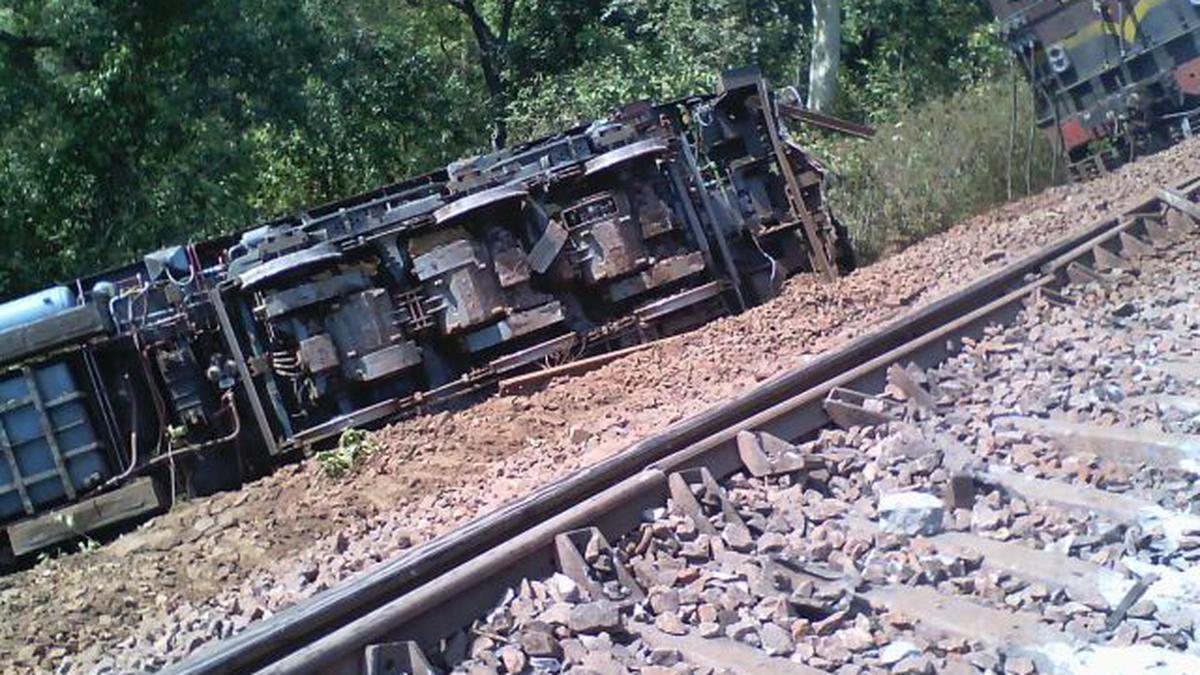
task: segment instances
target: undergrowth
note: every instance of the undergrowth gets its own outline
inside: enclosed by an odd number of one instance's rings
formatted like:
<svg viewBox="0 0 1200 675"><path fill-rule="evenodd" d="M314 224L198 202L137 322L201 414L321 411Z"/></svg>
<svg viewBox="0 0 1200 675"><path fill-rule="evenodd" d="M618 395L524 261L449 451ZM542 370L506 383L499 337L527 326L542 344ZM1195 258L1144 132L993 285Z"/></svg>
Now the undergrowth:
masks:
<svg viewBox="0 0 1200 675"><path fill-rule="evenodd" d="M1042 130L1032 130L1032 104L1027 86L1022 82L1017 91L1017 122L1015 136L1012 131L1012 84L1006 80L983 84L946 99L934 101L897 114L893 122L879 125L877 137L867 140L812 135L804 140L830 165L835 174L830 196L836 216L847 225L861 262L868 263L997 205L1040 191L1065 176L1060 162L1056 168L1051 147Z"/></svg>
<svg viewBox="0 0 1200 675"><path fill-rule="evenodd" d="M378 447L377 442L371 434L361 429L348 429L342 433L337 445L333 448L317 452L314 456L329 478L339 478L348 474L364 460L376 451Z"/></svg>

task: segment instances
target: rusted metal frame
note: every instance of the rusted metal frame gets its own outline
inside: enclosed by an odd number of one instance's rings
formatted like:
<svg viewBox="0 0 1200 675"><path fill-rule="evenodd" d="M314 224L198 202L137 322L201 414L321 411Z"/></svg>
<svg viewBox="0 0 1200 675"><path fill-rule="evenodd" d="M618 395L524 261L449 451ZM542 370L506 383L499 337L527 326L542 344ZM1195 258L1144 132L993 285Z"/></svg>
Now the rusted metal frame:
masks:
<svg viewBox="0 0 1200 675"><path fill-rule="evenodd" d="M757 85L760 102L760 107L772 146L781 172L784 176L788 187L787 191L791 202L794 215L800 219L810 247L810 257L816 270L828 280L833 281L837 276L831 256L813 218L804 201L802 189L790 163L786 148L780 138L776 120L764 81L760 79Z"/></svg>
<svg viewBox="0 0 1200 675"><path fill-rule="evenodd" d="M499 381L499 390L502 395L517 393L533 389L556 377L577 376L602 367L617 359L647 349L661 341L654 340L629 347L566 363L561 365L532 372Z"/></svg>
<svg viewBox="0 0 1200 675"><path fill-rule="evenodd" d="M742 291L742 282L739 270L733 257L725 237L725 229L723 221L718 215L705 188L704 180L695 155L685 138L680 138L680 147L686 168L695 185L703 207L708 216L722 261L728 275L739 306L739 311L743 311L748 307ZM680 197L685 200L690 199L690 195L686 192Z"/></svg>
<svg viewBox="0 0 1200 675"><path fill-rule="evenodd" d="M684 212L684 218L691 233L702 253L711 273L716 275L716 263L712 254L710 243L704 233L703 226L687 189L685 180L680 176L677 157L669 160L666 164L666 172L672 186L678 196ZM681 146L686 144L686 140L681 138L677 141Z"/></svg>
<svg viewBox="0 0 1200 675"><path fill-rule="evenodd" d="M780 103L779 108L781 113L798 122L841 133L863 139L871 139L877 134L877 130L873 127L800 107L795 105Z"/></svg>
<svg viewBox="0 0 1200 675"><path fill-rule="evenodd" d="M955 322L983 299L1007 293L1044 265L1112 230L1118 223L1107 217L967 286L807 364L769 380L748 393L682 421L608 459L577 472L397 558L252 627L230 639L207 648L167 672L191 674L241 672L263 667L319 636L337 633L354 620L485 552L548 519L565 516L583 498L612 487L681 450L691 450L692 456L724 430L754 428L786 439L790 436L749 423L786 402L796 403L795 391L810 391L826 382L860 390L871 380L861 363L906 345L916 337ZM740 466L735 440L704 463L717 476L729 475ZM826 423L819 396L815 404L798 411L795 438ZM1150 195L1132 211L1148 211L1160 202ZM1180 184L1180 191L1195 191L1200 177ZM877 373L876 386L882 388L883 374Z"/></svg>
<svg viewBox="0 0 1200 675"><path fill-rule="evenodd" d="M298 432L291 437L291 446L301 449L309 448L323 441L338 435L350 428L368 425L390 417L398 413L403 408L397 399L387 399L377 403L337 417L319 425Z"/></svg>
<svg viewBox="0 0 1200 675"><path fill-rule="evenodd" d="M25 364L21 369L25 379L31 402L36 410L42 431L50 450L56 470L62 482L65 494L69 499L74 500L76 496L75 486L64 461L65 457L58 441L57 434L42 397L36 377L31 367Z"/></svg>
<svg viewBox="0 0 1200 675"><path fill-rule="evenodd" d="M270 455L274 456L278 454L280 449L266 415L253 378L248 368L245 356L231 322L226 305L219 289L209 291L210 300L216 312L222 335L237 366L238 372L263 442Z"/></svg>
<svg viewBox="0 0 1200 675"><path fill-rule="evenodd" d="M387 603L258 671L262 674L283 675L317 674L357 675L366 645L400 639L415 641L427 649L434 648L441 639L459 630L499 602L505 590L526 578L549 575L556 570L556 538L563 533L594 526L612 540L637 527L644 508L663 504L667 498L666 475L655 471L648 471L592 497L574 508L523 532L503 545L489 550L461 566ZM216 672L207 670L171 669L171 673Z"/></svg>

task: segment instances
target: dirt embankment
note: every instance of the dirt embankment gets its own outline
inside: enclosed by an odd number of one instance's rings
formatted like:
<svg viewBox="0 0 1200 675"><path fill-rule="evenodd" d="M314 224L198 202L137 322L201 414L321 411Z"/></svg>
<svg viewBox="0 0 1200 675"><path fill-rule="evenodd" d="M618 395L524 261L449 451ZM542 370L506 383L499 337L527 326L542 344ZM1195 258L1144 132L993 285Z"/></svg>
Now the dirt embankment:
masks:
<svg viewBox="0 0 1200 675"><path fill-rule="evenodd" d="M808 277L794 279L774 302L632 355L582 377L560 381L530 396L493 398L467 410L412 419L378 432L381 449L347 479L329 480L314 462L288 467L239 491L187 503L99 550L43 561L32 569L0 579L0 660L17 672L119 672L160 666L394 555L657 431L877 326L1044 243L1131 203L1152 187L1173 183L1200 171L1200 141L1192 141L1086 185L1061 187L982 215L829 285Z"/></svg>

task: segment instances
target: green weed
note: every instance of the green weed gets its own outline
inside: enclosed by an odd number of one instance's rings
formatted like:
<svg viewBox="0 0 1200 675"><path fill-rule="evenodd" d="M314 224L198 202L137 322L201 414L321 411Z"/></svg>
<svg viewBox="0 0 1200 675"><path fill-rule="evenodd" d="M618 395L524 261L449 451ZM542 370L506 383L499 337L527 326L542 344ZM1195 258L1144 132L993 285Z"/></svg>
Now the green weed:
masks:
<svg viewBox="0 0 1200 675"><path fill-rule="evenodd" d="M340 478L348 474L364 460L378 449L377 443L369 432L359 429L347 429L341 436L336 447L330 449L317 452L315 458L330 478Z"/></svg>
<svg viewBox="0 0 1200 675"><path fill-rule="evenodd" d="M1016 133L1012 135L1012 89L1009 81L996 81L899 113L893 122L879 126L877 137L868 141L817 136L805 139L837 174L830 192L834 212L847 225L861 262L868 263L1002 203L1014 198L1037 192L1061 179L1064 173L1060 162L1055 172L1051 147L1041 130L1031 130L1031 101L1024 83L1019 88Z"/></svg>

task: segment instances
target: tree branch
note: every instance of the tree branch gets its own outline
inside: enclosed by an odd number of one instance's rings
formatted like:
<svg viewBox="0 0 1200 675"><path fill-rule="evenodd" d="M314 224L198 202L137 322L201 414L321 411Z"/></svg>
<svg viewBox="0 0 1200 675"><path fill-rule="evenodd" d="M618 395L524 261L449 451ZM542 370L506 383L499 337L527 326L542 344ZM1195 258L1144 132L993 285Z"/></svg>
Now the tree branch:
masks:
<svg viewBox="0 0 1200 675"><path fill-rule="evenodd" d="M56 43L52 40L44 38L15 35L6 31L0 30L0 43L10 48L17 50L29 50L54 46Z"/></svg>
<svg viewBox="0 0 1200 675"><path fill-rule="evenodd" d="M510 32L516 0L504 0L502 4L501 14L500 35L500 41L506 48L508 44Z"/></svg>
<svg viewBox="0 0 1200 675"><path fill-rule="evenodd" d="M493 126L493 147L498 150L507 144L507 83L504 76L504 60L507 43L498 38L472 0L445 0L448 4L463 13L469 21L478 46L480 64L488 91L492 110ZM507 16L505 20L511 22L512 3L516 0L504 0L505 4L503 10Z"/></svg>

